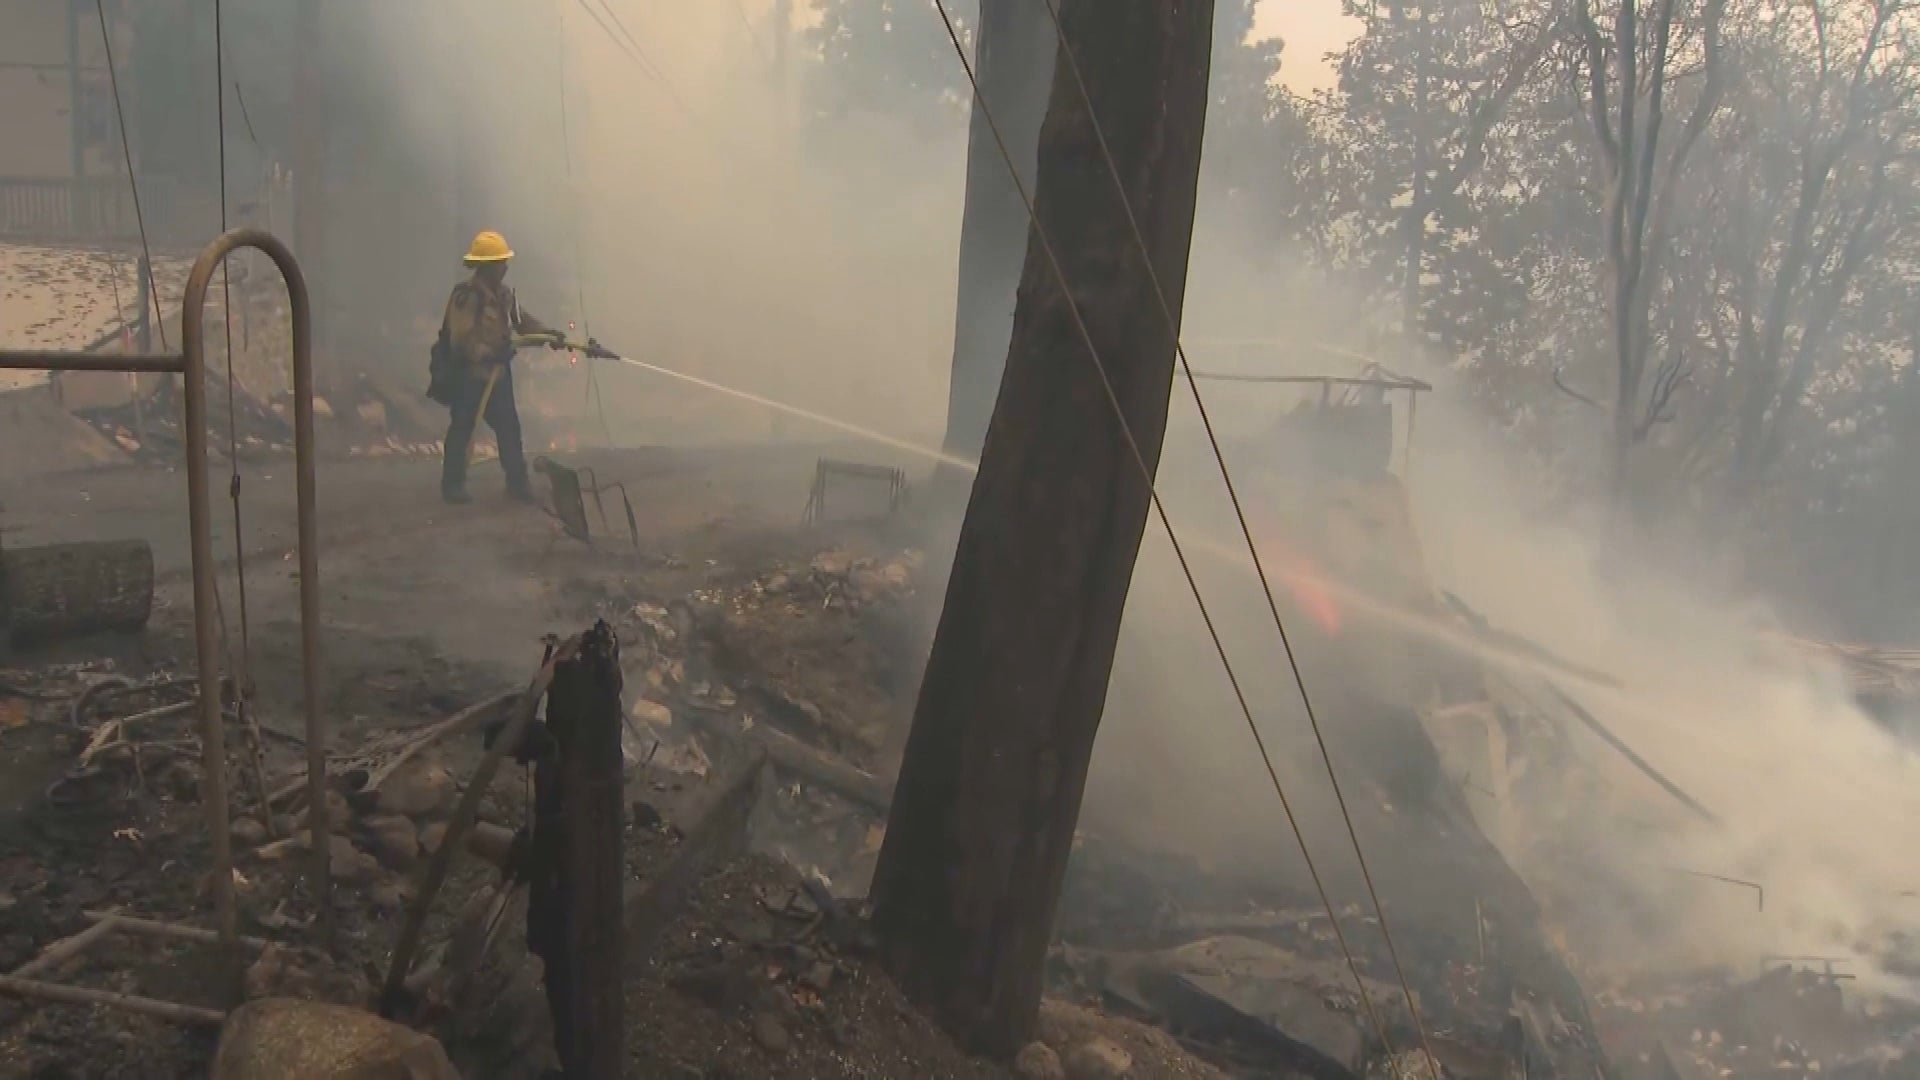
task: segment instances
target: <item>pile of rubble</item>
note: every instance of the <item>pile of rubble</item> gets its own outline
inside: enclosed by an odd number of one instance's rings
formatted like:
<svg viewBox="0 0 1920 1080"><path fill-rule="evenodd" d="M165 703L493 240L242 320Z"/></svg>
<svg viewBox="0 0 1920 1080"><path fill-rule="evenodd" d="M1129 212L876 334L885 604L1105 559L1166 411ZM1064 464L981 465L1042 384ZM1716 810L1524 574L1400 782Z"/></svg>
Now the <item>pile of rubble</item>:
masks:
<svg viewBox="0 0 1920 1080"><path fill-rule="evenodd" d="M1827 960L1809 968L1780 960L1757 977L1735 980L1722 977L1662 980L1597 993L1596 1008L1625 1074L1669 1080L1787 1076L1839 1077L1848 1080L1888 1080L1920 1074L1920 1009L1899 999L1863 997L1850 1002L1843 987L1852 980Z"/></svg>
<svg viewBox="0 0 1920 1080"><path fill-rule="evenodd" d="M445 417L420 395L367 372L353 374L332 396L316 395L314 409L320 449L327 454L350 457L439 456ZM144 391L116 402L74 408L75 415L109 438L134 460L160 464L175 464L184 450L180 429L182 411L176 382L159 379ZM210 451L222 457L237 451L242 458L291 453L295 445L291 392L282 391L261 397L236 384L230 412L223 373L208 373ZM490 458L496 452L488 435L476 440L476 459Z"/></svg>

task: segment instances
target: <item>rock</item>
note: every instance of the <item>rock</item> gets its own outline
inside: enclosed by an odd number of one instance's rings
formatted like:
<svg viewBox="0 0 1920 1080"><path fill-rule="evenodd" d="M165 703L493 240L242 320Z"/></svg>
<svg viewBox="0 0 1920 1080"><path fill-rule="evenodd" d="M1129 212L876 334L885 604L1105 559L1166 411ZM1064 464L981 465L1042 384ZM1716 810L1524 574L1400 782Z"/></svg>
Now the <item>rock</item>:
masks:
<svg viewBox="0 0 1920 1080"><path fill-rule="evenodd" d="M668 706L646 699L640 699L635 701L630 713L635 720L657 729L671 728L674 723L673 714Z"/></svg>
<svg viewBox="0 0 1920 1080"><path fill-rule="evenodd" d="M1130 1076L1133 1062L1130 1054L1115 1042L1103 1036L1097 1036L1075 1046L1065 1056L1063 1066L1066 1080L1115 1080Z"/></svg>
<svg viewBox="0 0 1920 1080"><path fill-rule="evenodd" d="M412 867L417 860L420 847L419 833L411 819L394 815L377 815L363 820L362 826L368 838L370 851L382 864L393 870L403 871Z"/></svg>
<svg viewBox="0 0 1920 1080"><path fill-rule="evenodd" d="M235 846L242 849L252 849L263 843L267 837L267 829L263 823L250 817L240 817L231 822L231 837Z"/></svg>
<svg viewBox="0 0 1920 1080"><path fill-rule="evenodd" d="M285 837L293 835L297 829L304 827L303 821L290 814L276 814L272 816L273 830L274 834L280 837Z"/></svg>
<svg viewBox="0 0 1920 1080"><path fill-rule="evenodd" d="M776 1054L784 1053L789 1046L790 1036L777 1017L768 1011L762 1011L755 1014L752 1020L752 1030L755 1040L763 1049Z"/></svg>
<svg viewBox="0 0 1920 1080"><path fill-rule="evenodd" d="M214 1080L280 1080L284 1078L390 1078L394 1080L460 1080L439 1041L363 1010L284 998L267 998L250 1002L231 1014L223 1027L211 1075Z"/></svg>
<svg viewBox="0 0 1920 1080"><path fill-rule="evenodd" d="M453 776L445 767L430 761L415 761L385 779L379 790L379 809L385 813L415 818L437 815L450 808L456 796L456 786Z"/></svg>
<svg viewBox="0 0 1920 1080"><path fill-rule="evenodd" d="M447 830L447 825L442 822L435 822L418 829L418 839L422 852L430 856L436 851L444 840Z"/></svg>
<svg viewBox="0 0 1920 1080"><path fill-rule="evenodd" d="M504 869L511 855L516 831L491 822L476 822L467 837L466 850Z"/></svg>
<svg viewBox="0 0 1920 1080"><path fill-rule="evenodd" d="M853 567L854 559L850 553L842 551L827 551L819 554L812 560L810 569L817 575L828 577L845 577Z"/></svg>
<svg viewBox="0 0 1920 1080"><path fill-rule="evenodd" d="M325 953L313 948L270 943L244 974L243 988L246 999L291 998L339 1005L358 1006L367 1002L371 987L349 968L343 968Z"/></svg>
<svg viewBox="0 0 1920 1080"><path fill-rule="evenodd" d="M378 875L379 865L377 860L356 848L348 838L336 834L330 837L330 871L333 878L339 882L351 885L366 884Z"/></svg>
<svg viewBox="0 0 1920 1080"><path fill-rule="evenodd" d="M376 909L384 913L393 913L404 909L406 905L406 898L401 888L393 882L381 882L374 885L369 891L369 899Z"/></svg>
<svg viewBox="0 0 1920 1080"><path fill-rule="evenodd" d="M1013 1062L1013 1071L1018 1080L1065 1080L1066 1074L1060 1058L1052 1048L1041 1042L1036 1041L1029 1044L1020 1051Z"/></svg>
<svg viewBox="0 0 1920 1080"><path fill-rule="evenodd" d="M836 973L836 967L832 962L822 960L811 963L800 981L819 992L824 993L830 988Z"/></svg>

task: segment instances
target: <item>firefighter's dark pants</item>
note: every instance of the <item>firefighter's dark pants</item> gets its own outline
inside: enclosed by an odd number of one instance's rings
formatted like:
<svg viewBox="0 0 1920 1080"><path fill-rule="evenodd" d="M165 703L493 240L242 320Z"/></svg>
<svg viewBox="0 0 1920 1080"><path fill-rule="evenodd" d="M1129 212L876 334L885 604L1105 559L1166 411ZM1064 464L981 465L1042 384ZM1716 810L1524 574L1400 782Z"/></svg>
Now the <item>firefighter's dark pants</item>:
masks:
<svg viewBox="0 0 1920 1080"><path fill-rule="evenodd" d="M451 406L451 423L445 440L442 485L443 494L464 493L471 440L480 416L481 400L486 391L486 376L468 371L457 378ZM511 365L502 367L486 405L485 419L496 439L509 493L523 496L531 492L523 449L521 428L515 401Z"/></svg>

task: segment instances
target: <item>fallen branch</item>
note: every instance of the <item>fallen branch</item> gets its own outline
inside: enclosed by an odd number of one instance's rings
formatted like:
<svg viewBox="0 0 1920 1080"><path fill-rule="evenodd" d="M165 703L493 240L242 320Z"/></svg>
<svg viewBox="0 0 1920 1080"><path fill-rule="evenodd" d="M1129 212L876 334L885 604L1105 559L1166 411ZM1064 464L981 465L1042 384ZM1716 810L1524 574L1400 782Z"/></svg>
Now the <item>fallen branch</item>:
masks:
<svg viewBox="0 0 1920 1080"><path fill-rule="evenodd" d="M451 736L464 733L476 727L496 710L509 706L523 695L509 691L466 708L422 731L400 751L370 773L364 790L377 791L380 785L425 749Z"/></svg>
<svg viewBox="0 0 1920 1080"><path fill-rule="evenodd" d="M1718 816L1667 778L1604 725L1586 709L1549 680L1543 680L1549 692L1585 726L1669 794L1706 821L1715 825L1725 824Z"/></svg>
<svg viewBox="0 0 1920 1080"><path fill-rule="evenodd" d="M200 944L215 945L220 944L219 935L214 931L185 925L110 912L84 911L83 917L96 921L97 926L112 924L118 929L135 934L168 938ZM262 938L241 936L236 939L240 945L254 951L262 951L272 943Z"/></svg>
<svg viewBox="0 0 1920 1080"><path fill-rule="evenodd" d="M97 755L106 749L129 742L124 737L128 728L137 723L187 714L197 707L197 700L160 707L117 720L107 721L95 730L79 757L79 765L83 767L89 766Z"/></svg>
<svg viewBox="0 0 1920 1080"><path fill-rule="evenodd" d="M338 758L329 763L329 775L340 775L357 768L372 767L362 789L373 792L388 778L424 750L452 736L466 733L481 725L494 711L511 705L522 696L518 691L500 694L467 707L444 719L408 733L403 742L389 744L400 746L391 756L385 756L383 747L363 748L352 756ZM269 806L280 806L303 792L307 783L304 772L268 794Z"/></svg>
<svg viewBox="0 0 1920 1080"><path fill-rule="evenodd" d="M12 978L27 979L55 969L77 956L115 930L112 920L98 922L79 932L50 944L34 957L11 973Z"/></svg>
<svg viewBox="0 0 1920 1080"><path fill-rule="evenodd" d="M889 809L893 792L892 782L859 769L819 750L790 735L761 725L754 733L772 765L778 769L795 774L849 800L883 814Z"/></svg>
<svg viewBox="0 0 1920 1080"><path fill-rule="evenodd" d="M186 1024L218 1027L224 1024L227 1015L219 1011L131 995L121 994L31 980L10 975L0 976L0 994L32 1000L52 1001L67 1004L111 1007Z"/></svg>

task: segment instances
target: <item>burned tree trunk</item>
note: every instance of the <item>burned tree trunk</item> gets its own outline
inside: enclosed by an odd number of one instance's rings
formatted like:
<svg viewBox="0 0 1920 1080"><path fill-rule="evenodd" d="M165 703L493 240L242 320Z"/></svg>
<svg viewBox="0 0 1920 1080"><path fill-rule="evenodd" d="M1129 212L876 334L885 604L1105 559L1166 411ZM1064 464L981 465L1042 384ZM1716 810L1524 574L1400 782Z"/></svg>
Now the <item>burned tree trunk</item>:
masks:
<svg viewBox="0 0 1920 1080"><path fill-rule="evenodd" d="M1006 370L965 522L897 787L874 884L875 922L892 969L908 992L977 1052L1009 1056L1029 1039L1037 1018L1042 972L1131 576L1149 507L1149 492L1076 323L1076 303L1148 468L1157 466L1169 401L1174 342L1100 149L1092 114L1098 115L1157 273L1177 318L1183 298L1207 94L1212 2L1197 0L1114 6L1091 0L1065 0L1061 13L1092 98L1091 111L1064 60L1057 70L1038 154L1038 210L1071 290L1071 301L1039 242L1029 246Z"/></svg>
<svg viewBox="0 0 1920 1080"><path fill-rule="evenodd" d="M986 117L989 111L1013 160L1011 166L1029 192L1033 191L1038 143L1054 69L1057 33L1045 4L1034 0L982 0L975 66L985 110L976 103L970 123L965 195L961 230L955 336L944 450L956 456L976 460L983 446L1006 361L1013 326L1015 301L1028 244L1029 221L1025 206ZM962 501L968 476L962 470L948 469L955 503Z"/></svg>
<svg viewBox="0 0 1920 1080"><path fill-rule="evenodd" d="M624 877L621 675L618 644L604 621L584 635L578 656L556 666L547 702L547 730L554 744L536 767L533 879L528 917L529 947L543 962L558 1055L566 1077L618 1077L623 1073L625 1000L621 975Z"/></svg>
<svg viewBox="0 0 1920 1080"><path fill-rule="evenodd" d="M145 541L131 540L60 544L18 549L0 554L0 620L5 623L10 644L19 648L62 638L96 633L136 631L144 627L150 615L154 584L154 567L151 549Z"/></svg>

